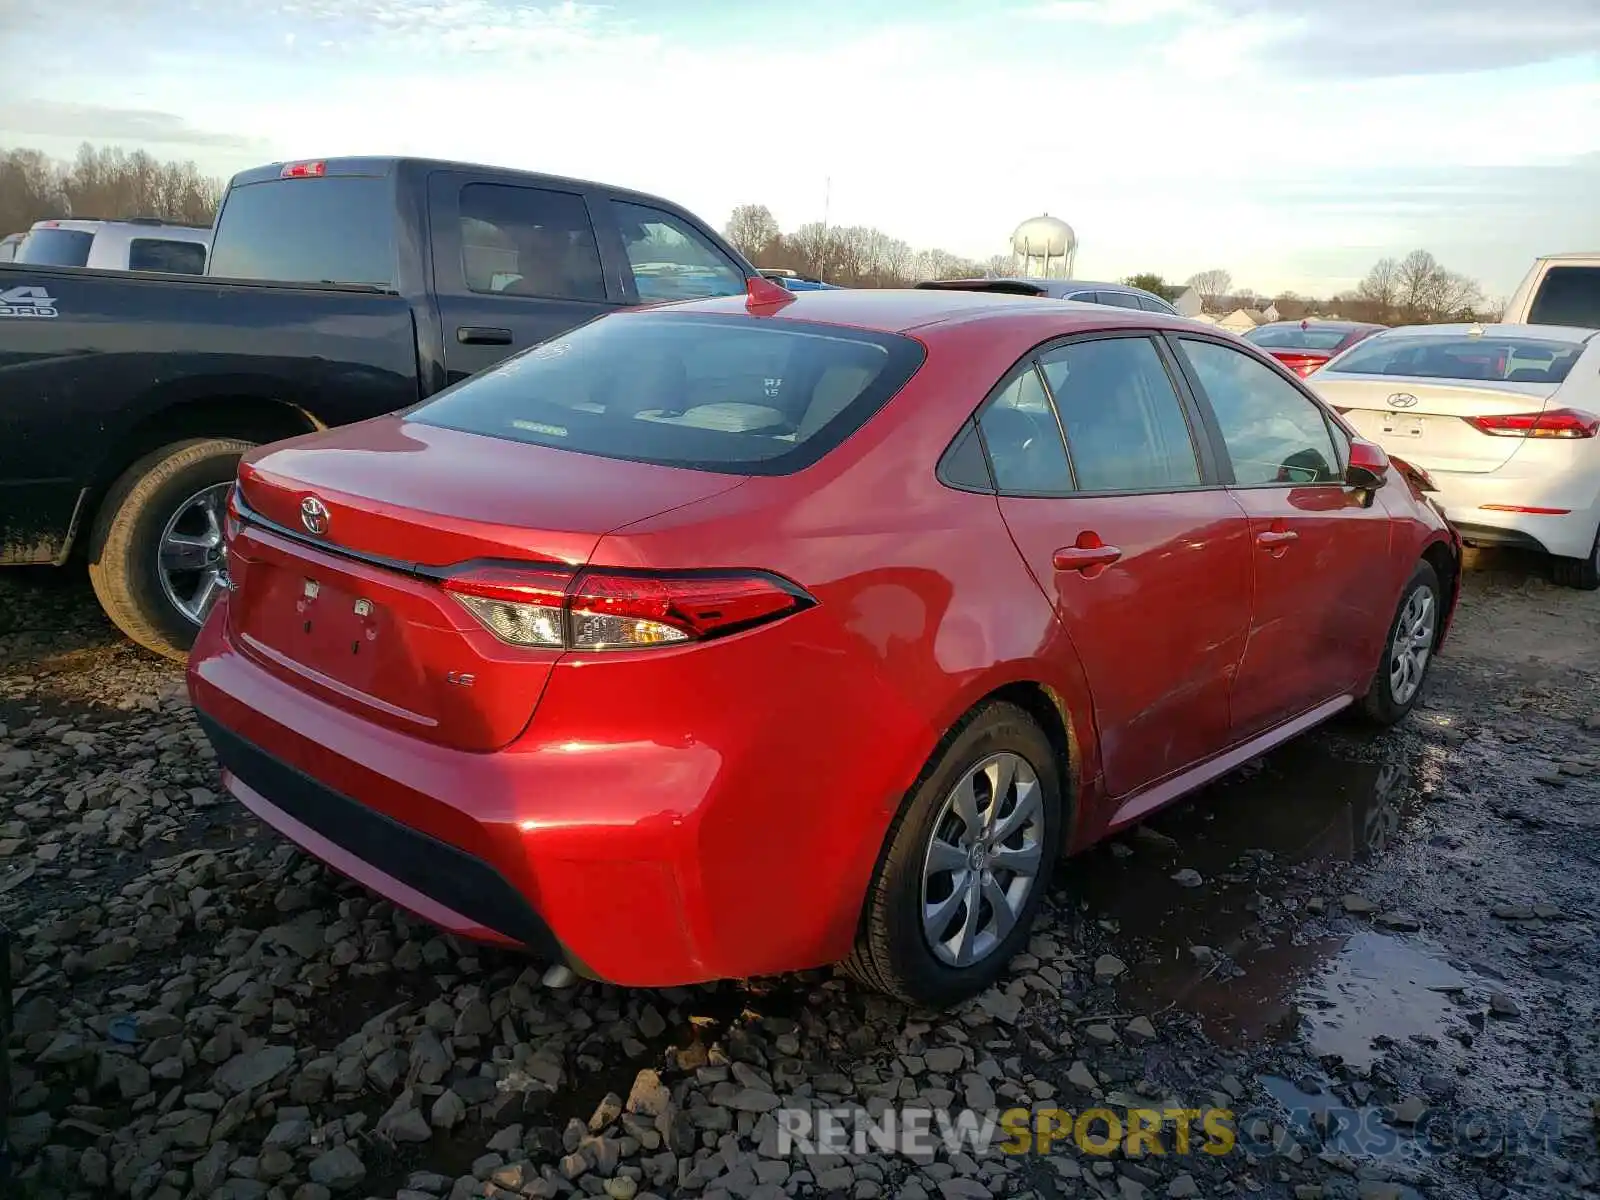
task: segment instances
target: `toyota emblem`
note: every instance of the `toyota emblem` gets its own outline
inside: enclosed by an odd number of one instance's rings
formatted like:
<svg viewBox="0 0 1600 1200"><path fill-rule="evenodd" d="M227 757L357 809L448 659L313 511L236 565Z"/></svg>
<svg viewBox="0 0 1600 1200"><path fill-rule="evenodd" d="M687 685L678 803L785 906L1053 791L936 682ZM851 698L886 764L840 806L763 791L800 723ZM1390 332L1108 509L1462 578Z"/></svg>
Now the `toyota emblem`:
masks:
<svg viewBox="0 0 1600 1200"><path fill-rule="evenodd" d="M302 502L300 507L301 519L304 526L310 533L317 535L325 534L329 526L330 514L325 503L315 496L307 496Z"/></svg>
<svg viewBox="0 0 1600 1200"><path fill-rule="evenodd" d="M1408 393L1397 393L1389 396L1386 402L1393 408L1410 408L1418 405L1418 399L1415 395Z"/></svg>

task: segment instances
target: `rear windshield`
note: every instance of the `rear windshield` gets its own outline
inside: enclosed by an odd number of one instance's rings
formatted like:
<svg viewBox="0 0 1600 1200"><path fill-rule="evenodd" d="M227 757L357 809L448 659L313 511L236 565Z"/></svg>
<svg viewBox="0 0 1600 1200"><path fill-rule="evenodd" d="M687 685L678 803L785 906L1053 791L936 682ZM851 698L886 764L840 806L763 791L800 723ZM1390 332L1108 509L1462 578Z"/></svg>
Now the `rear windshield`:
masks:
<svg viewBox="0 0 1600 1200"><path fill-rule="evenodd" d="M206 247L204 243L150 238L134 238L130 244L128 266L130 270L178 273L199 275L205 271Z"/></svg>
<svg viewBox="0 0 1600 1200"><path fill-rule="evenodd" d="M1579 267L1560 266L1550 268L1541 283L1528 317L1529 323L1584 328L1600 328L1600 267Z"/></svg>
<svg viewBox="0 0 1600 1200"><path fill-rule="evenodd" d="M1246 340L1264 348L1277 349L1332 350L1349 335L1350 331L1342 329L1312 328L1302 329L1297 326L1283 327L1265 327L1247 331L1243 336Z"/></svg>
<svg viewBox="0 0 1600 1200"><path fill-rule="evenodd" d="M58 229L31 230L24 238L18 250L15 262L45 266L82 267L87 263L94 235L86 231Z"/></svg>
<svg viewBox="0 0 1600 1200"><path fill-rule="evenodd" d="M1555 384L1562 382L1583 350L1583 343L1561 340L1511 337L1440 335L1407 337L1388 340L1380 336L1359 345L1323 369L1327 372L1454 379Z"/></svg>
<svg viewBox="0 0 1600 1200"><path fill-rule="evenodd" d="M235 187L228 192L219 216L211 252L209 275L263 281L346 283L396 287L395 206L391 179L365 176L333 176L274 180Z"/></svg>
<svg viewBox="0 0 1600 1200"><path fill-rule="evenodd" d="M872 416L912 376L923 360L922 346L909 338L786 321L689 315L626 313L604 317L514 357L443 392L410 411L410 419L436 426L607 457L737 474L783 475L814 463Z"/></svg>

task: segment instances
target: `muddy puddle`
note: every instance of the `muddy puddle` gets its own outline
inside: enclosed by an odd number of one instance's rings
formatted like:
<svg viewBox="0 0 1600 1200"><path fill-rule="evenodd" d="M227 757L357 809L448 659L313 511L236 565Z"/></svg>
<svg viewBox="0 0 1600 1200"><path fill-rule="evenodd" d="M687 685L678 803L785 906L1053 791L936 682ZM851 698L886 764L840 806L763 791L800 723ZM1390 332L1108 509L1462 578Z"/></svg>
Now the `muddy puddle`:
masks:
<svg viewBox="0 0 1600 1200"><path fill-rule="evenodd" d="M1446 1048L1472 1044L1491 984L1418 934L1416 921L1404 912L1374 913L1369 927L1352 931L1344 906L1350 866L1380 860L1417 815L1439 780L1435 750L1395 741L1377 747L1333 734L1289 745L1077 862L1070 886L1087 911L1132 952L1122 994L1137 1011L1182 1010L1197 1017L1212 1039L1234 1047L1300 1040L1312 1055L1352 1075L1363 1075L1397 1043Z"/></svg>
<svg viewBox="0 0 1600 1200"><path fill-rule="evenodd" d="M1358 893L1370 867L1399 870L1397 843L1424 857L1449 829L1423 827L1422 813L1449 787L1438 743L1387 738L1376 744L1330 732L1290 745L1071 864L1068 886L1085 913L1111 933L1129 969L1120 986L1129 1011L1191 1014L1218 1044L1275 1057L1274 1045L1297 1052L1283 1059L1288 1077L1257 1075L1278 1115L1328 1152L1423 1171L1438 1152L1500 1154L1522 1121L1537 1135L1557 1081L1531 1077L1518 1040L1531 1035L1522 1022L1496 1019L1492 1003L1502 984L1491 968L1462 960L1426 935L1412 913L1366 904ZM1420 885L1396 902L1430 914L1432 899Z"/></svg>
<svg viewBox="0 0 1600 1200"><path fill-rule="evenodd" d="M1180 1007L1197 1016L1213 1038L1230 1045L1293 1037L1302 1031L1300 984L1341 954L1345 941L1322 918L1339 917L1336 869L1384 854L1410 815L1422 763L1402 758L1361 759L1348 749L1313 738L1287 746L1072 864L1071 889L1094 918L1137 954L1130 958L1122 994L1142 1012ZM1312 1006L1330 1032L1347 1014L1327 997L1343 994L1336 982Z"/></svg>

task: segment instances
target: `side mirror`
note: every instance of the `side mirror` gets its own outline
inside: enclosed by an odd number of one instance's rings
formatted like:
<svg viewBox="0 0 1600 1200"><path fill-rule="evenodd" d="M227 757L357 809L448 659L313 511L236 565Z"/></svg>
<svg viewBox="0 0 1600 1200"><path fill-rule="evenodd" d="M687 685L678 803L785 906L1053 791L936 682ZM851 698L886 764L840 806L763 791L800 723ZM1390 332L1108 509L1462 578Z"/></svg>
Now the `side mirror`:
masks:
<svg viewBox="0 0 1600 1200"><path fill-rule="evenodd" d="M1350 445L1349 459L1345 475L1345 485L1358 489L1371 490L1384 486L1388 480L1390 461L1385 451L1375 443L1353 438Z"/></svg>

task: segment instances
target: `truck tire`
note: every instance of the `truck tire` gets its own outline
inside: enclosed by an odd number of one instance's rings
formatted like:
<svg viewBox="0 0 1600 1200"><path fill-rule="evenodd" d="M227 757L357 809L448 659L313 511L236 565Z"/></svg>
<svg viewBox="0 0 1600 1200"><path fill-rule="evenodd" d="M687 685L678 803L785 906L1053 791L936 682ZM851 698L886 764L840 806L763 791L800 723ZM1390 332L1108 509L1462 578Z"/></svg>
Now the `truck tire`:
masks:
<svg viewBox="0 0 1600 1200"><path fill-rule="evenodd" d="M113 483L99 508L91 531L88 553L90 580L102 608L123 633L145 648L175 661L184 662L208 609L205 580L220 566L221 504L236 475L239 458L254 444L239 439L188 439L159 448L135 462Z"/></svg>

